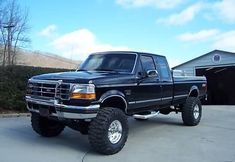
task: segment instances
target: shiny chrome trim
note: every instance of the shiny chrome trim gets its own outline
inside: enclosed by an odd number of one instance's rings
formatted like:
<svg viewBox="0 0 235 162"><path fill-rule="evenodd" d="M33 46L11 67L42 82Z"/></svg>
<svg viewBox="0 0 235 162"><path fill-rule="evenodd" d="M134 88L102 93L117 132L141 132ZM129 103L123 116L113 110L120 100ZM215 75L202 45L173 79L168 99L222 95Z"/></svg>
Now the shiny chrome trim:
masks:
<svg viewBox="0 0 235 162"><path fill-rule="evenodd" d="M159 83L140 83L139 86L152 85L157 85L161 86L162 85L159 81Z"/></svg>
<svg viewBox="0 0 235 162"><path fill-rule="evenodd" d="M46 101L48 100L42 100L29 97L31 96L26 96L26 100L27 102L31 102L37 104L49 106L59 107L63 108L72 109L79 109L83 110L92 109L99 109L100 107L100 105L96 104L97 105L83 106L75 106L60 104L59 105L57 100L52 100Z"/></svg>
<svg viewBox="0 0 235 162"><path fill-rule="evenodd" d="M161 86L166 85L173 85L173 82L169 83L164 83L160 81L159 82L153 83L140 83L139 86L150 85L157 85Z"/></svg>
<svg viewBox="0 0 235 162"><path fill-rule="evenodd" d="M184 94L186 95L177 95L173 97L175 98L179 98L188 97L188 94Z"/></svg>
<svg viewBox="0 0 235 162"><path fill-rule="evenodd" d="M27 80L32 83L46 83L51 84L49 83L54 84L58 83L57 84L60 82L59 81L51 80L44 80L32 79Z"/></svg>
<svg viewBox="0 0 235 162"><path fill-rule="evenodd" d="M69 109L84 110L88 110L90 109L95 110L100 108L100 106L99 104L87 106L73 106L60 104L59 105L57 100L42 100L29 97L31 96L26 96L26 102L29 102L41 105L51 106L56 107ZM86 114L78 113L73 113L58 111L56 108L56 113L52 113L51 116L55 116L59 118L77 119L87 119L96 117L97 113ZM39 111L34 109L30 109L27 103L27 108L30 112L34 112L39 113Z"/></svg>
<svg viewBox="0 0 235 162"><path fill-rule="evenodd" d="M159 113L159 111L155 112L151 112L151 113L146 115L134 114L133 117L139 119L146 119L154 117L158 115Z"/></svg>
<svg viewBox="0 0 235 162"><path fill-rule="evenodd" d="M201 80L203 81L175 81L174 84L184 84L195 83L193 84L198 83L206 83L206 80Z"/></svg>
<svg viewBox="0 0 235 162"><path fill-rule="evenodd" d="M134 102L138 104L139 103L151 102L160 101L162 100L160 97L159 99L156 99L144 100Z"/></svg>
<svg viewBox="0 0 235 162"><path fill-rule="evenodd" d="M61 118L74 119L89 119L94 118L98 115L96 113L94 114L87 114L73 113L63 112L59 112L61 113L60 116L57 117Z"/></svg>
<svg viewBox="0 0 235 162"><path fill-rule="evenodd" d="M172 100L174 98L172 97L166 97L162 98L162 100Z"/></svg>
<svg viewBox="0 0 235 162"><path fill-rule="evenodd" d="M64 112L61 112L57 113L53 113L49 115L52 116L60 118L73 119L89 119L94 118L98 115L96 114L86 114L72 113ZM39 113L39 110L31 109L28 108L29 111L32 112Z"/></svg>
<svg viewBox="0 0 235 162"><path fill-rule="evenodd" d="M91 83L86 84L72 83L66 83L61 80L54 81L50 80L41 80L33 79L29 79L28 83L32 83L49 84L55 84L55 88L53 88L55 92L53 93L46 92L42 92L40 93L50 94L54 94L54 97L48 97L46 98L53 99L58 98L62 100L69 100L70 98L70 94L71 94L74 87L74 86L78 85L79 86L93 86L95 90L95 85ZM60 88L60 85L63 85L61 84L69 86L68 88ZM66 93L61 93L61 90L65 90L68 92ZM61 97L62 95L67 96L69 97L63 98ZM43 96L35 95L37 97L45 97L47 96ZM59 90L60 92L57 91ZM51 87L50 89L52 89ZM59 94L61 95L58 95Z"/></svg>
<svg viewBox="0 0 235 162"><path fill-rule="evenodd" d="M55 107L59 107L69 109L78 109L82 110L93 109L99 109L100 107L101 106L97 104L97 105L82 106L74 106L70 105L58 104L54 104Z"/></svg>
<svg viewBox="0 0 235 162"><path fill-rule="evenodd" d="M63 81L61 80L43 80L33 79L29 79L28 82L28 84L32 83L47 84L55 85L55 88L47 87L42 87L38 86L40 87L35 86L33 87L39 88L41 89L41 93L39 90L38 92L34 91L34 92L44 94L50 94L54 96L52 97L53 96L49 97L41 95L36 95L34 96L41 97L46 97L51 99L54 98L59 98L63 100L68 100L70 99L69 94L70 96L70 92L73 84L69 83L63 83ZM43 92L42 89L52 89L55 91L50 93L48 92ZM62 84L68 86L69 86L69 87L65 89L66 88L60 88L60 84L61 86ZM69 92L67 93L61 93L61 90L65 90ZM68 97L64 98L61 97L61 94L67 96L68 96ZM60 90L60 92L57 91ZM58 95L59 93L60 95Z"/></svg>
<svg viewBox="0 0 235 162"><path fill-rule="evenodd" d="M102 103L109 98L115 97L119 97L124 101L125 105L125 111L127 114L127 102L125 98L123 96L119 95L110 95L106 97L100 101Z"/></svg>
<svg viewBox="0 0 235 162"><path fill-rule="evenodd" d="M110 125L108 129L108 137L109 141L113 144L115 144L119 142L122 136L122 132L123 130L121 122L118 120L114 120Z"/></svg>
<svg viewBox="0 0 235 162"><path fill-rule="evenodd" d="M153 99L147 100L133 101L127 103L130 104L135 104L147 102L151 102L165 100L169 100L174 98L172 97L164 97L166 98Z"/></svg>
<svg viewBox="0 0 235 162"><path fill-rule="evenodd" d="M131 53L136 55L134 66L132 70L131 74L134 74L134 71L136 68L137 63L138 59L138 54L136 53Z"/></svg>
<svg viewBox="0 0 235 162"><path fill-rule="evenodd" d="M98 88L109 87L119 87L132 86L137 86L137 83L131 83L129 84L117 84L103 85L99 85L95 86Z"/></svg>
<svg viewBox="0 0 235 162"><path fill-rule="evenodd" d="M189 97L190 95L192 92L192 91L196 90L199 97L199 90L197 86L192 86L189 93L188 94Z"/></svg>
<svg viewBox="0 0 235 162"><path fill-rule="evenodd" d="M44 105L49 106L54 106L54 104L55 100L53 99L48 100L44 100L32 98L30 96L26 96L26 98L25 96L26 102L32 102L32 103Z"/></svg>
<svg viewBox="0 0 235 162"><path fill-rule="evenodd" d="M193 114L195 119L199 119L198 118L200 115L200 110L198 105L197 103L194 107Z"/></svg>
<svg viewBox="0 0 235 162"><path fill-rule="evenodd" d="M128 104L135 104L137 102L134 101L130 101L132 102L128 102Z"/></svg>
<svg viewBox="0 0 235 162"><path fill-rule="evenodd" d="M148 70L147 72L147 76L150 77L158 77L159 75L158 71L156 70ZM151 72L155 72L155 74L150 74Z"/></svg>

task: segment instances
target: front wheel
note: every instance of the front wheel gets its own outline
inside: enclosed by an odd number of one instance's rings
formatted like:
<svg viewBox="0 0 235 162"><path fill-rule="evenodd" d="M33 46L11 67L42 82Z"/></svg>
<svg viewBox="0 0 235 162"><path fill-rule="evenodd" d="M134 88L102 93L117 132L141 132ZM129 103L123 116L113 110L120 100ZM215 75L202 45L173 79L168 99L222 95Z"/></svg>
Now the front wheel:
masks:
<svg viewBox="0 0 235 162"><path fill-rule="evenodd" d="M88 132L89 141L94 150L95 150L100 153L109 155L114 154L120 151L124 146L128 136L128 125L127 118L123 111L119 109L115 108L108 107L100 110L95 118L91 121Z"/></svg>
<svg viewBox="0 0 235 162"><path fill-rule="evenodd" d="M186 101L186 102L183 107L182 110L182 118L185 125L190 126L194 126L198 125L201 119L202 113L202 108L201 103L199 99L200 98L194 97L189 97Z"/></svg>

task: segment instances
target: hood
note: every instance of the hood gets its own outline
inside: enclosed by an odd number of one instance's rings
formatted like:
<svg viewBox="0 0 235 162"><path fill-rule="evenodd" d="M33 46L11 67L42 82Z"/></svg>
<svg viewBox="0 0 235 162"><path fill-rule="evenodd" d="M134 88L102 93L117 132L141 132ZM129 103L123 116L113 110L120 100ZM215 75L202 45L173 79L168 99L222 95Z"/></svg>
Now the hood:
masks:
<svg viewBox="0 0 235 162"><path fill-rule="evenodd" d="M81 83L86 84L90 82L88 81L92 81L93 83L102 84L100 83L110 82L114 83L113 82L117 81L117 77L120 80L127 78L130 79L130 75L132 74L125 74L109 72L95 72L83 71L80 71L76 72L69 72L53 73L38 75L31 78L31 79L44 80L62 80L63 82L70 83Z"/></svg>

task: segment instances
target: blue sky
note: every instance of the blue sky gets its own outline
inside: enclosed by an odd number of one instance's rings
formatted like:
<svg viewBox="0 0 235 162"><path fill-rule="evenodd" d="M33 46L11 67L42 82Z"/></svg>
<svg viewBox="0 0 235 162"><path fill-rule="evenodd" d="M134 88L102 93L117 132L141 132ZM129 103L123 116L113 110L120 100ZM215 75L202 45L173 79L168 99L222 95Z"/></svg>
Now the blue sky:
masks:
<svg viewBox="0 0 235 162"><path fill-rule="evenodd" d="M115 50L130 50L150 52L165 55L168 59L171 66L173 66L216 49L225 50L235 52L235 0L134 0L71 0L67 1L63 0L19 0L20 6L29 8L29 22L31 30L29 35L32 41L29 49L52 53L72 59L79 60L84 60L89 53L98 51Z"/></svg>

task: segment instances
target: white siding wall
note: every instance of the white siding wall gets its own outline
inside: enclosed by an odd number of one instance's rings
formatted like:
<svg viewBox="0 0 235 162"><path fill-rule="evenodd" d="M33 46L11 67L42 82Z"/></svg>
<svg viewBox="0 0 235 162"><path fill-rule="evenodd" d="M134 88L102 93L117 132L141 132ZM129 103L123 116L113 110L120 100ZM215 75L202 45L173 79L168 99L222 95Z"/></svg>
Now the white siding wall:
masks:
<svg viewBox="0 0 235 162"><path fill-rule="evenodd" d="M179 66L173 69L180 70L185 71L186 75L195 75L195 70L196 68L205 67L215 66L226 65L234 64L235 67L235 54L233 53L228 53L220 51L217 51L210 53L199 58L191 61L182 65ZM213 61L213 57L215 54L219 54L221 57L221 58L220 62L215 62Z"/></svg>

